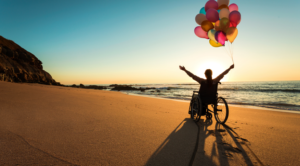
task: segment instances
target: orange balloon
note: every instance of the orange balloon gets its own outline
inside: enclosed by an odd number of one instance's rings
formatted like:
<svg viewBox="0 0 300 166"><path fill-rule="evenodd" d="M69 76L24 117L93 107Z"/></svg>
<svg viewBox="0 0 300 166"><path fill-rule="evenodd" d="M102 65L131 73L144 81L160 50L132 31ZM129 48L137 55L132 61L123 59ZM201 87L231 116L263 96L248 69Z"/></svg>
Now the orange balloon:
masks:
<svg viewBox="0 0 300 166"><path fill-rule="evenodd" d="M238 29L235 27L231 27L227 29L226 33L226 37L232 44L233 42L237 36L238 34Z"/></svg>
<svg viewBox="0 0 300 166"><path fill-rule="evenodd" d="M201 26L204 31L208 32L209 30L214 28L213 24L209 21L207 20L206 20L202 22Z"/></svg>
<svg viewBox="0 0 300 166"><path fill-rule="evenodd" d="M228 9L229 11L229 7L226 5L222 5L218 7L218 10L220 10L224 8Z"/></svg>
<svg viewBox="0 0 300 166"><path fill-rule="evenodd" d="M215 22L215 27L213 28L217 31L221 31L222 30L220 26L220 20L219 20Z"/></svg>
<svg viewBox="0 0 300 166"><path fill-rule="evenodd" d="M202 14L197 14L195 18L196 23L199 25L201 25L203 21L207 20L206 15Z"/></svg>

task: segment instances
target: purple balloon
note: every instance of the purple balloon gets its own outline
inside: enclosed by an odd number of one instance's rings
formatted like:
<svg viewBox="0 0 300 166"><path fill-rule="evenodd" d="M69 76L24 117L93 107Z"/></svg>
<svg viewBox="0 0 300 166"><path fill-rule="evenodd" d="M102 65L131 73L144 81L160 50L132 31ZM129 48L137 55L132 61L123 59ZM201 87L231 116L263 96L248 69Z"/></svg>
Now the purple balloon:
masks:
<svg viewBox="0 0 300 166"><path fill-rule="evenodd" d="M208 9L206 13L206 17L208 21L209 20L211 22L217 22L215 21L219 20L219 14L217 10L215 9L211 9L213 8L209 9Z"/></svg>
<svg viewBox="0 0 300 166"><path fill-rule="evenodd" d="M205 11L207 11L207 10L212 8L213 9L219 10L218 9L218 2L217 2L214 0L209 0L205 5Z"/></svg>
<svg viewBox="0 0 300 166"><path fill-rule="evenodd" d="M201 26L197 26L194 30L195 33L198 37L208 39L208 37L207 32L203 30Z"/></svg>
<svg viewBox="0 0 300 166"><path fill-rule="evenodd" d="M217 31L215 34L215 38L217 41L218 42L222 44L223 45L225 45L225 42L227 38L226 39L226 34L225 33L221 31Z"/></svg>

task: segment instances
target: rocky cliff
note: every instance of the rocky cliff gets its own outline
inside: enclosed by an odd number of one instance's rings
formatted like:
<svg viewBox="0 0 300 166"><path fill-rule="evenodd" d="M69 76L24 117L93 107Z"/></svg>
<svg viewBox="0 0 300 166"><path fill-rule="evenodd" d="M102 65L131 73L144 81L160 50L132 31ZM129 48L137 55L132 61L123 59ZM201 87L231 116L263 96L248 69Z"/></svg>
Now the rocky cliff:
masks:
<svg viewBox="0 0 300 166"><path fill-rule="evenodd" d="M55 81L49 73L43 70L42 62L34 55L21 47L17 44L10 40L4 38L4 37L0 36L0 81L17 82L40 83L52 85L59 85L59 83Z"/></svg>

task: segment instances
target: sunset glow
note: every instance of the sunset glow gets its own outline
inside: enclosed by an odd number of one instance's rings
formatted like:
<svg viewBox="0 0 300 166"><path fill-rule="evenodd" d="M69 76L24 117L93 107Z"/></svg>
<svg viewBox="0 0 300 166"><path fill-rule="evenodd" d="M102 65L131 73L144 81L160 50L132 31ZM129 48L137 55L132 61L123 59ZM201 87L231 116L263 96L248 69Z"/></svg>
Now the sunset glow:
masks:
<svg viewBox="0 0 300 166"><path fill-rule="evenodd" d="M221 63L216 62L212 61L207 61L209 62L206 62L199 64L199 66L196 73L195 74L202 78L206 78L204 73L207 69L211 69L213 72L213 73L212 77L215 78L220 74L225 71L228 67L223 66ZM227 81L226 76L221 80L223 81Z"/></svg>
<svg viewBox="0 0 300 166"><path fill-rule="evenodd" d="M140 1L136 0L128 1L117 0L113 1L84 1L76 0L71 3L67 1L46 1L5 1L0 6L0 14L7 17L1 17L0 35L17 43L22 47L32 53L42 61L44 70L50 73L55 80L64 84L78 84L149 83L184 83L193 81L179 70L178 66L182 65L195 74L204 77L204 71L208 68L212 68L214 78L231 65L232 61L224 47L215 48L210 45L207 39L197 37L194 32L194 28L199 25L195 22L195 18L205 1L198 0L184 1L180 0L168 1ZM230 48L232 48L235 67L222 81L265 81L300 80L300 68L299 64L300 60L297 37L277 32L284 32L281 26L272 26L266 22L285 22L291 25L287 31L297 33L300 22L297 11L300 1L293 1L293 5L283 6L287 4L277 1L272 1L272 8L268 7L270 1L244 1L232 0L229 2L239 4L239 10L241 14L241 21L238 27L238 35Z"/></svg>

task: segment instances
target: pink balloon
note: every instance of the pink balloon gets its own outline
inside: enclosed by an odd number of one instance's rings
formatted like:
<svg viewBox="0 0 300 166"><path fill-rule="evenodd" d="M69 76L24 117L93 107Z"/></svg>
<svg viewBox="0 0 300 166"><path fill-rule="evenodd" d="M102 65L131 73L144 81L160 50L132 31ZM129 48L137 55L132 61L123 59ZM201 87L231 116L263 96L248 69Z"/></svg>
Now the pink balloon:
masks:
<svg viewBox="0 0 300 166"><path fill-rule="evenodd" d="M200 27L202 26L198 26L194 29L194 33L197 34L195 35L201 38L204 38L209 39L206 31L205 31Z"/></svg>
<svg viewBox="0 0 300 166"><path fill-rule="evenodd" d="M217 41L218 42L223 45L225 45L225 41L227 40L226 35L225 33L221 31L217 31L215 34L215 38Z"/></svg>
<svg viewBox="0 0 300 166"><path fill-rule="evenodd" d="M218 9L218 2L217 2L214 0L209 0L205 5L205 11L207 11L207 10L212 8L213 9L219 10Z"/></svg>
<svg viewBox="0 0 300 166"><path fill-rule="evenodd" d="M229 7L229 12L236 11L238 11L238 6L234 3L233 3L227 7Z"/></svg>
<svg viewBox="0 0 300 166"><path fill-rule="evenodd" d="M239 11L232 11L229 15L229 19L230 21L235 27L240 23L241 19L241 13L240 15Z"/></svg>
<svg viewBox="0 0 300 166"><path fill-rule="evenodd" d="M219 14L217 10L212 8L210 9L208 9L206 13L206 17L208 21L209 20L211 22L217 22L215 21L219 20Z"/></svg>

